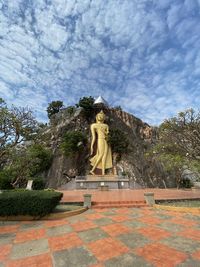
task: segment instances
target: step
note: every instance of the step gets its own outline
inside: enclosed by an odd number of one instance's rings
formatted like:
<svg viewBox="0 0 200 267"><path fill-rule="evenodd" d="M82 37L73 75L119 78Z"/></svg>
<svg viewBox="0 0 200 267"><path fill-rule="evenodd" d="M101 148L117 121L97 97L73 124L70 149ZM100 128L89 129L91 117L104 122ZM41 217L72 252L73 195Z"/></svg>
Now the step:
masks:
<svg viewBox="0 0 200 267"><path fill-rule="evenodd" d="M145 203L139 203L141 204L133 203L129 204L125 203L120 203L122 204L100 204L92 205L92 208L96 209L111 208L138 208L147 207L149 206Z"/></svg>
<svg viewBox="0 0 200 267"><path fill-rule="evenodd" d="M101 208L99 209L104 208L136 208L147 207L147 206L146 202L142 200L143 201L104 201L96 202L92 202L92 208Z"/></svg>
<svg viewBox="0 0 200 267"><path fill-rule="evenodd" d="M116 204L114 205L118 204L116 205L125 204L129 204L127 205L132 204L146 204L146 202L142 200L140 201L125 201L121 200L123 201L106 201L92 202L92 205L111 205Z"/></svg>

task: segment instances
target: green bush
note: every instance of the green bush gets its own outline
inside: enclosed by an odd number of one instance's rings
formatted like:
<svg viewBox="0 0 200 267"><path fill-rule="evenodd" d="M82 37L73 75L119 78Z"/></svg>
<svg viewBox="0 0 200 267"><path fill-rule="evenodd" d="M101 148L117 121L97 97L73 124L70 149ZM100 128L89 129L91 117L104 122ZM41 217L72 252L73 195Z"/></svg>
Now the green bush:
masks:
<svg viewBox="0 0 200 267"><path fill-rule="evenodd" d="M75 109L75 107L73 106L68 106L67 109L68 114L71 115L74 113Z"/></svg>
<svg viewBox="0 0 200 267"><path fill-rule="evenodd" d="M87 97L80 98L80 99L77 105L76 103L77 108L78 107L82 107L84 110L85 115L87 119L89 119L93 113L94 111L94 101L95 101L93 97L91 96Z"/></svg>
<svg viewBox="0 0 200 267"><path fill-rule="evenodd" d="M192 183L189 179L184 179L180 181L180 187L185 188L191 188L193 184Z"/></svg>
<svg viewBox="0 0 200 267"><path fill-rule="evenodd" d="M47 108L47 112L49 120L50 119L52 115L53 115L59 112L60 110L63 106L63 101L53 101L50 103L49 104Z"/></svg>
<svg viewBox="0 0 200 267"><path fill-rule="evenodd" d="M63 194L59 192L41 191L28 191L30 190L25 191L19 190L21 191L10 190L12 191L4 191L4 192L0 194L0 216L9 216L26 215L37 216L41 217L46 215L52 212L55 207L57 206L63 195Z"/></svg>
<svg viewBox="0 0 200 267"><path fill-rule="evenodd" d="M129 142L125 134L120 130L116 128L112 129L111 127L108 138L108 142L110 145L113 153L116 153L120 155L127 153L128 151Z"/></svg>
<svg viewBox="0 0 200 267"><path fill-rule="evenodd" d="M45 188L45 183L42 177L35 177L37 178L33 178L33 187L32 185L33 190L41 190Z"/></svg>
<svg viewBox="0 0 200 267"><path fill-rule="evenodd" d="M1 172L0 170L0 190L6 190L13 189L13 187L11 183L12 183L12 178L13 180L12 173L10 171L6 170L2 170Z"/></svg>
<svg viewBox="0 0 200 267"><path fill-rule="evenodd" d="M34 176L46 170L51 166L52 160L52 155L51 151L40 144L35 144L31 146L28 149L26 157L28 157L30 162L28 168L29 166L31 176Z"/></svg>
<svg viewBox="0 0 200 267"><path fill-rule="evenodd" d="M67 157L68 156L75 154L75 153L80 151L83 149L87 142L87 138L86 135L79 131L71 131L69 132L68 132L64 135L62 145L61 143L61 148Z"/></svg>

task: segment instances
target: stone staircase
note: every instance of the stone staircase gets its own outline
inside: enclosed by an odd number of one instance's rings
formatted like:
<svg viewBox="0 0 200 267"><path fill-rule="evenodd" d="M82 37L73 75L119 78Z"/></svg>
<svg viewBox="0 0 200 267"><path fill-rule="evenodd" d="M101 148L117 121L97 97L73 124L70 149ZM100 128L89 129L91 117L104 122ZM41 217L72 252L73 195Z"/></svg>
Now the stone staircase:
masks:
<svg viewBox="0 0 200 267"><path fill-rule="evenodd" d="M148 207L148 206L145 201L103 201L101 202L92 202L92 208L96 209L111 208L137 208Z"/></svg>

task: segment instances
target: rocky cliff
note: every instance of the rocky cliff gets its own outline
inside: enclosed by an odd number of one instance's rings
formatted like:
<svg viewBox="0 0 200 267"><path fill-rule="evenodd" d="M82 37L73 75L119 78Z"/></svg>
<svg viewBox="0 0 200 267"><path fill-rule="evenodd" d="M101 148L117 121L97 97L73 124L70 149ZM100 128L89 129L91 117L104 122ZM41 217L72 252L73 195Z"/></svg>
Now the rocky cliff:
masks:
<svg viewBox="0 0 200 267"><path fill-rule="evenodd" d="M89 161L90 133L90 124L95 121L95 114L98 111L92 113L89 119L85 116L83 109L77 108L73 110L66 108L51 117L51 120L49 125L42 134L47 141L53 152L53 159L51 167L45 176L48 187L52 187L56 188L61 186L69 181L71 177L87 175L90 169ZM129 177L131 182L131 187L139 188L142 187L171 187L175 185L174 181L167 176L159 162L152 161L145 158L145 151L154 144L158 138L156 129L132 115L119 109L112 108L110 109L107 108L103 111L106 113L107 119L106 123L111 127L117 128L124 132L129 142L129 152L125 155L123 155L120 161L116 163L116 168L118 175L125 175ZM80 131L86 134L88 138L88 144L81 153L72 157L66 157L60 148L63 135L68 131Z"/></svg>

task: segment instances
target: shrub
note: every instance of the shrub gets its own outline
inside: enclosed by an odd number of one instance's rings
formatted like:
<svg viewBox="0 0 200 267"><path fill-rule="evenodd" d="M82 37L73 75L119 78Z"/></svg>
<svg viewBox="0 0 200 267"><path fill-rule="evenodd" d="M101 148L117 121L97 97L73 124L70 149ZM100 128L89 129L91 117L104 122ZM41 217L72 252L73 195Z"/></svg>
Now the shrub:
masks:
<svg viewBox="0 0 200 267"><path fill-rule="evenodd" d="M32 185L33 190L41 190L45 188L45 183L42 177L35 177L37 178L33 178L33 187Z"/></svg>
<svg viewBox="0 0 200 267"><path fill-rule="evenodd" d="M191 180L187 179L182 179L180 182L180 187L185 188L191 188L193 184L192 184Z"/></svg>
<svg viewBox="0 0 200 267"><path fill-rule="evenodd" d="M34 176L46 170L50 167L52 160L52 154L50 150L39 144L35 144L31 146L28 149L26 157L29 157L29 163L30 161L28 168L29 166L31 176Z"/></svg>
<svg viewBox="0 0 200 267"><path fill-rule="evenodd" d="M12 191L6 191L0 194L0 216L9 216L26 215L37 216L41 217L48 214L52 212L55 207L57 206L63 195L63 194L59 192L39 191L28 191L30 190L25 191L19 190L21 191L10 190Z"/></svg>
<svg viewBox="0 0 200 267"><path fill-rule="evenodd" d="M80 98L79 103L75 105L78 107L82 107L84 110L85 115L87 119L89 119L93 113L94 109L94 99L91 95L90 97L86 97Z"/></svg>
<svg viewBox="0 0 200 267"><path fill-rule="evenodd" d="M6 190L13 189L12 182L13 177L11 172L7 170L3 170L1 171L0 172L0 190Z"/></svg>
<svg viewBox="0 0 200 267"><path fill-rule="evenodd" d="M119 106L115 106L114 109L121 111L122 111L122 109L120 105Z"/></svg>
<svg viewBox="0 0 200 267"><path fill-rule="evenodd" d="M75 109L75 107L73 106L69 106L68 108L67 106L67 111L69 115L72 115L74 113Z"/></svg>
<svg viewBox="0 0 200 267"><path fill-rule="evenodd" d="M52 115L53 115L59 112L60 110L63 106L63 102L61 101L53 101L50 103L49 104L47 108L47 112L49 120L50 119Z"/></svg>
<svg viewBox="0 0 200 267"><path fill-rule="evenodd" d="M14 187L25 187L27 183L27 180L32 179L32 177L36 177L36 178L49 168L51 164L52 160L52 154L51 150L47 148L40 144L34 144L25 148L13 151L11 157L10 155L10 160L9 165L6 170L9 171L9 174L12 178L12 180ZM37 189L44 189L44 185L43 187ZM3 188L6 189L11 189L9 188Z"/></svg>
<svg viewBox="0 0 200 267"><path fill-rule="evenodd" d="M67 132L64 136L63 141L61 145L61 147L66 156L72 155L82 150L87 141L87 138L82 132L78 131L69 131L71 132Z"/></svg>
<svg viewBox="0 0 200 267"><path fill-rule="evenodd" d="M116 128L112 129L110 129L110 132L108 138L108 142L110 145L113 153L116 153L120 155L127 153L128 151L129 142L125 134L120 130Z"/></svg>

